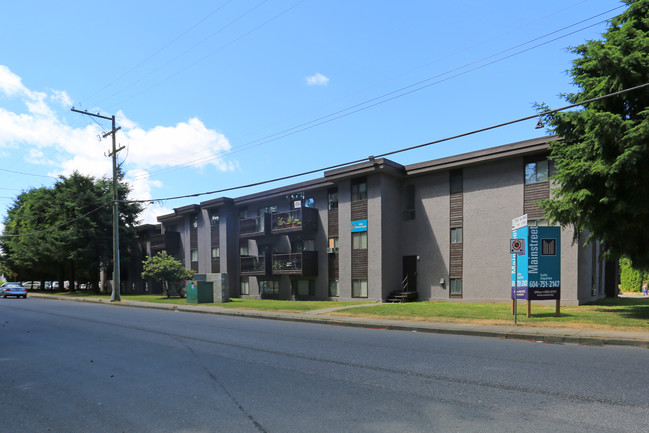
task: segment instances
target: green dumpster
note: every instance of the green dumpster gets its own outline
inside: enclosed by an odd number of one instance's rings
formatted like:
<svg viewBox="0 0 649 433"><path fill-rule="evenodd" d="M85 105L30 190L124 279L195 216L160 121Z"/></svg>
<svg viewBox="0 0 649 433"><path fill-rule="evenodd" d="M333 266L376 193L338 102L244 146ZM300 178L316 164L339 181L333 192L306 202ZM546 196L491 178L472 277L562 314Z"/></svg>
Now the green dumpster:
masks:
<svg viewBox="0 0 649 433"><path fill-rule="evenodd" d="M213 287L213 283L210 281L200 281L192 280L187 282L186 287L186 303L190 304L209 303L214 303Z"/></svg>

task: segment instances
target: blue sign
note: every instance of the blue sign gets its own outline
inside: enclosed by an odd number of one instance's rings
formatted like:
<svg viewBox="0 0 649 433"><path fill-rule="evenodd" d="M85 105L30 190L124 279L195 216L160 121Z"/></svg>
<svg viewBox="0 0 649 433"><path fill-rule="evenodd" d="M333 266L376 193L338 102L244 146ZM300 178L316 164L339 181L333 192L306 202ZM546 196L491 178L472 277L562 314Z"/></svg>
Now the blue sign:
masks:
<svg viewBox="0 0 649 433"><path fill-rule="evenodd" d="M352 221L351 224L351 232L362 232L367 231L367 220L358 220L356 221Z"/></svg>
<svg viewBox="0 0 649 433"><path fill-rule="evenodd" d="M517 299L540 300L555 300L560 299L560 272L561 268L560 249L560 237L561 233L559 227L545 227L529 226L514 231L512 238L525 239L526 249L525 254L518 256L518 266L517 280L514 279L515 255L512 255L511 297L514 298L515 285L519 286L516 292Z"/></svg>

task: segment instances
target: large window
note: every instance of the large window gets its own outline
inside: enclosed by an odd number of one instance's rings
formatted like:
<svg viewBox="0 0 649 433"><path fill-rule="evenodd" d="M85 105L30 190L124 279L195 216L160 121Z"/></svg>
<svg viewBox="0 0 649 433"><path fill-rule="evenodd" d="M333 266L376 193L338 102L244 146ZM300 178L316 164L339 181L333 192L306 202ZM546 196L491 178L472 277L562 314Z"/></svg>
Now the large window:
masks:
<svg viewBox="0 0 649 433"><path fill-rule="evenodd" d="M240 283L240 289L241 295L248 295L250 294L249 281L247 280L241 280Z"/></svg>
<svg viewBox="0 0 649 433"><path fill-rule="evenodd" d="M311 296L315 296L315 280L296 280L292 283L294 284L294 289L297 295L301 297Z"/></svg>
<svg viewBox="0 0 649 433"><path fill-rule="evenodd" d="M212 227L218 227L219 225L220 218L218 214L219 213L214 212L210 214L210 223Z"/></svg>
<svg viewBox="0 0 649 433"><path fill-rule="evenodd" d="M450 192L451 194L455 193L459 193L463 192L463 174L461 169L457 169L459 170L454 170L450 172Z"/></svg>
<svg viewBox="0 0 649 433"><path fill-rule="evenodd" d="M191 259L192 262L197 262L198 260L198 250L195 249L190 251Z"/></svg>
<svg viewBox="0 0 649 433"><path fill-rule="evenodd" d="M451 278L450 281L450 295L453 296L461 296L462 294L462 279L460 278Z"/></svg>
<svg viewBox="0 0 649 433"><path fill-rule="evenodd" d="M525 183L527 184L541 182L548 180L548 160L542 160L525 164Z"/></svg>
<svg viewBox="0 0 649 433"><path fill-rule="evenodd" d="M336 280L330 280L329 283L329 296L332 297L339 297L339 280L335 279Z"/></svg>
<svg viewBox="0 0 649 433"><path fill-rule="evenodd" d="M351 189L351 201L358 201L367 200L367 183L365 178L360 179L352 180Z"/></svg>
<svg viewBox="0 0 649 433"><path fill-rule="evenodd" d="M367 233L366 231L364 232L353 232L352 235L352 248L355 249L367 249Z"/></svg>
<svg viewBox="0 0 649 433"><path fill-rule="evenodd" d="M279 295L279 281L275 280L260 280L259 285L260 295L269 295L273 296L275 295Z"/></svg>
<svg viewBox="0 0 649 433"><path fill-rule="evenodd" d="M368 288L367 281L366 279L358 279L356 280L352 280L352 297L368 297L368 293L367 288Z"/></svg>
<svg viewBox="0 0 649 433"><path fill-rule="evenodd" d="M462 228L451 228L451 243L454 244L462 243Z"/></svg>
<svg viewBox="0 0 649 433"><path fill-rule="evenodd" d="M332 252L337 253L339 250L339 239L336 235L336 237L329 237L328 242L328 246L329 252Z"/></svg>
<svg viewBox="0 0 649 433"><path fill-rule="evenodd" d="M211 255L213 260L221 258L220 257L220 248L218 247L213 247L211 250Z"/></svg>
<svg viewBox="0 0 649 433"><path fill-rule="evenodd" d="M258 208L258 216L262 216L266 213L277 213L278 211L278 206L276 205L272 205L270 206L262 207Z"/></svg>
<svg viewBox="0 0 649 433"><path fill-rule="evenodd" d="M338 207L338 192L337 188L333 188L328 190L328 209L337 209Z"/></svg>

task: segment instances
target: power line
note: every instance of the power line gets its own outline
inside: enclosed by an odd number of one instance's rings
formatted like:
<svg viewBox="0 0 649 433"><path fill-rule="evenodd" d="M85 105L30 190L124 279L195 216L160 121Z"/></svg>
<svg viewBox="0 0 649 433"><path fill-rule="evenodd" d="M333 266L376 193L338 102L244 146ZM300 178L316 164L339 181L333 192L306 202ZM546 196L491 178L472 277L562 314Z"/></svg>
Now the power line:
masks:
<svg viewBox="0 0 649 433"><path fill-rule="evenodd" d="M58 179L58 177L46 175L40 175L38 174L15 171L7 169L0 168L0 171L8 172L10 173L24 175L38 177L50 178L54 179Z"/></svg>
<svg viewBox="0 0 649 433"><path fill-rule="evenodd" d="M82 99L84 101L93 97L105 89L109 87L152 58L167 48L183 36L195 28L233 1L234 0L229 0L211 12L189 28L174 38L166 44L150 55L107 84L102 87L89 96Z"/></svg>
<svg viewBox="0 0 649 433"><path fill-rule="evenodd" d="M374 159L405 152L461 138L529 120L546 116L575 107L584 105L604 99L644 88L649 87L649 83L645 83L631 88L611 93L566 106L502 123L471 131L417 145L363 158L334 165L272 179L249 184L205 192L163 198L144 200L123 200L120 202L129 203L149 203L196 197L206 195L210 195L267 184L311 174L343 167L367 161L373 161Z"/></svg>
<svg viewBox="0 0 649 433"><path fill-rule="evenodd" d="M365 101L298 125L263 137L238 146L236 151L226 151L196 159L170 167L150 172L147 174L166 173L178 169L203 164L212 160L263 145L348 116L385 103L472 72L551 43L605 22L601 21L519 51L492 61L435 81L431 81L436 79L511 51L565 30L613 11L620 7L617 7L557 30L546 34L488 56L482 58L453 69Z"/></svg>

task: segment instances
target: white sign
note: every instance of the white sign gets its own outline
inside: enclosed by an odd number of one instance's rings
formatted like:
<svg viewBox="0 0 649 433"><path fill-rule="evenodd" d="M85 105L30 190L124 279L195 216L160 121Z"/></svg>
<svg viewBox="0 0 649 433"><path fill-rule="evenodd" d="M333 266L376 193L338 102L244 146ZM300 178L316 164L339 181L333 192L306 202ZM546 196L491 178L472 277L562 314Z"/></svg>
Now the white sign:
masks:
<svg viewBox="0 0 649 433"><path fill-rule="evenodd" d="M527 214L526 214L512 220L512 231L522 228L527 226Z"/></svg>
<svg viewBox="0 0 649 433"><path fill-rule="evenodd" d="M513 254L520 255L524 255L525 253L525 240L523 239L510 239L510 253Z"/></svg>

